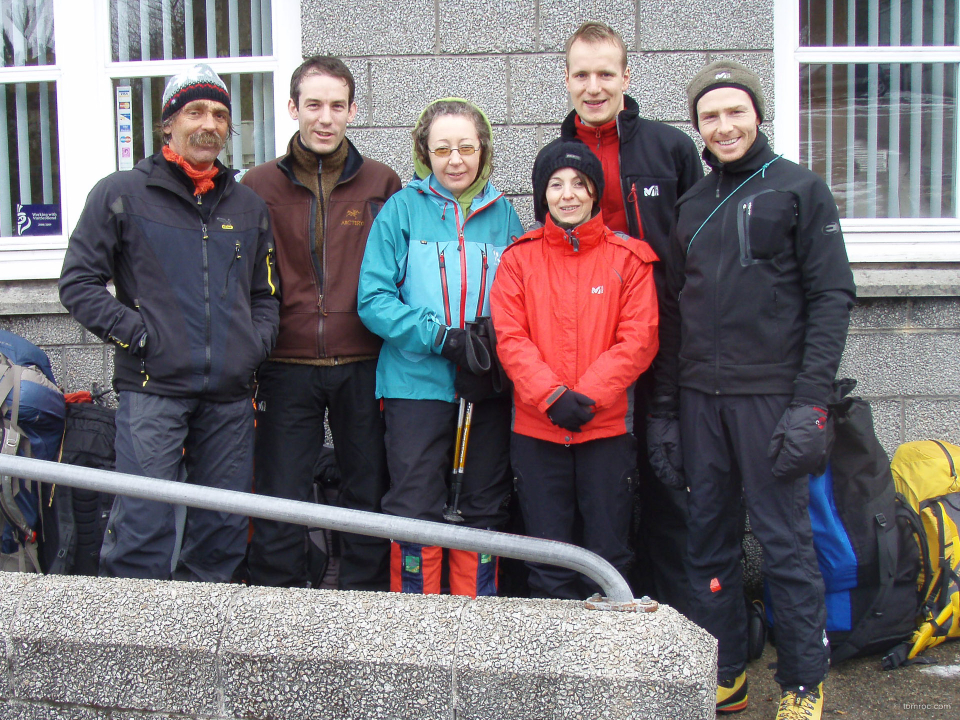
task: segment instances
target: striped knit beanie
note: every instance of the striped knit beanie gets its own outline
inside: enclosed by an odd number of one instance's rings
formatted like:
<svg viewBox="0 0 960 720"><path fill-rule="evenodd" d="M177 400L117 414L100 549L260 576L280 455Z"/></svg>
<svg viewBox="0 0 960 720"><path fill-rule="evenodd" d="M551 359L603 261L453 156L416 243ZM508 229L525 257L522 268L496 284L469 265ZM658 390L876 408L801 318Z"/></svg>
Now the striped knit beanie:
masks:
<svg viewBox="0 0 960 720"><path fill-rule="evenodd" d="M230 96L224 83L218 75L206 64L199 63L188 70L171 78L166 85L162 98L162 108L161 121L165 121L184 106L189 103L196 100L207 100L219 102L226 106L229 112L231 108Z"/></svg>

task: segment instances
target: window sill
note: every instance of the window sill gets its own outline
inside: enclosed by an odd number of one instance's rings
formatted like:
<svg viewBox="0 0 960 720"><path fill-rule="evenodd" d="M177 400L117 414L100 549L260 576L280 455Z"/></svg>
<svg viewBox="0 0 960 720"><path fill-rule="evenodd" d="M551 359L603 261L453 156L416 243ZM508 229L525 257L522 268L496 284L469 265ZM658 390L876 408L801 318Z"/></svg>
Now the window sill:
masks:
<svg viewBox="0 0 960 720"><path fill-rule="evenodd" d="M871 264L852 264L858 298L931 297L943 297L960 296L960 263L950 263L922 265L904 263L879 265Z"/></svg>

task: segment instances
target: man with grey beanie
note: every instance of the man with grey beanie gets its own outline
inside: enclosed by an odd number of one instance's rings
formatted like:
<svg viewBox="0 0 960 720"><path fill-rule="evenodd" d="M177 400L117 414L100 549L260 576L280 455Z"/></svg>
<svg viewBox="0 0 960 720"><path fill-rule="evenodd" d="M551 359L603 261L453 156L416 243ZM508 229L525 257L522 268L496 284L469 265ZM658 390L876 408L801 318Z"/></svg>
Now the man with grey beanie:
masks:
<svg viewBox="0 0 960 720"><path fill-rule="evenodd" d="M208 65L198 64L169 80L163 95L161 117L162 151L139 162L133 170L116 172L101 180L92 190L68 245L60 281L60 300L78 322L114 348L114 387L118 393L116 465L117 472L249 492L253 475L253 412L251 390L254 373L276 342L279 320L279 287L273 265L273 240L267 207L253 191L234 182L235 173L216 160L232 130L230 96L222 80ZM176 536L175 507L164 503L117 495L111 512L100 557L102 576L228 582L245 554L248 518L188 507L177 566L172 567ZM113 280L115 296L105 285Z"/></svg>
<svg viewBox="0 0 960 720"><path fill-rule="evenodd" d="M667 258L668 304L661 308L661 348L657 363L654 406L647 437L651 462L663 483L688 489L689 527L689 577L693 592L692 619L719 639L717 712L737 712L746 708L747 621L743 596L739 538L744 503L764 552L763 569L769 588L777 634L778 664L776 678L782 689L777 720L821 718L822 684L829 662L824 589L817 562L808 511L808 474L822 472L826 461L827 403L844 346L855 289L840 228L837 206L826 184L810 171L774 153L759 126L767 112L760 80L747 66L721 59L699 71L687 88L691 120L706 144L702 155L712 172L679 199L677 225Z"/></svg>

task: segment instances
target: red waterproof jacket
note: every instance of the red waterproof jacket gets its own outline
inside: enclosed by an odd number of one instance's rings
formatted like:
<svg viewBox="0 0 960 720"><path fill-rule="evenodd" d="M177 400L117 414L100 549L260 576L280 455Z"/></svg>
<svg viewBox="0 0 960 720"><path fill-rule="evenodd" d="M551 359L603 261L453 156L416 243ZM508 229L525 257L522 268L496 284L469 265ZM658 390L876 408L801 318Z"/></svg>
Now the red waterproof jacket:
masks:
<svg viewBox="0 0 960 720"><path fill-rule="evenodd" d="M497 352L507 374L514 383L514 432L557 443L571 444L624 434L631 430L632 413L626 392L652 361L658 349L658 311L652 264L658 259L647 243L615 233L604 226L602 213L572 230L560 229L548 215L546 226L523 235L504 252L491 295L491 310L497 337ZM545 413L566 387L595 399L595 417L576 434L554 425Z"/></svg>

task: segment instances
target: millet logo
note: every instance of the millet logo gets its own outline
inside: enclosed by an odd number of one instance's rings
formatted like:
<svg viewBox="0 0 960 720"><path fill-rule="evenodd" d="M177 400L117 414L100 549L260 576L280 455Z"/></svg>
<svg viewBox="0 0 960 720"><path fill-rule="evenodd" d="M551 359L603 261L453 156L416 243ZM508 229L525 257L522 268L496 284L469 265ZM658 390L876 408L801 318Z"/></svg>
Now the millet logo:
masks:
<svg viewBox="0 0 960 720"><path fill-rule="evenodd" d="M644 196L652 197L659 196L659 185L653 185L644 189L643 192Z"/></svg>
<svg viewBox="0 0 960 720"><path fill-rule="evenodd" d="M600 285L602 286L592 287L591 290L591 294L603 294L604 290L604 286Z"/></svg>
<svg viewBox="0 0 960 720"><path fill-rule="evenodd" d="M351 209L346 212L347 218L341 222L341 225L363 227L364 221L360 220L361 214L361 210Z"/></svg>

